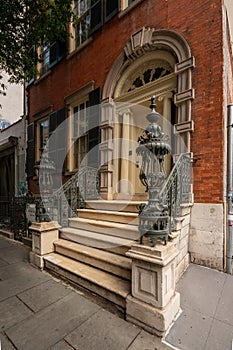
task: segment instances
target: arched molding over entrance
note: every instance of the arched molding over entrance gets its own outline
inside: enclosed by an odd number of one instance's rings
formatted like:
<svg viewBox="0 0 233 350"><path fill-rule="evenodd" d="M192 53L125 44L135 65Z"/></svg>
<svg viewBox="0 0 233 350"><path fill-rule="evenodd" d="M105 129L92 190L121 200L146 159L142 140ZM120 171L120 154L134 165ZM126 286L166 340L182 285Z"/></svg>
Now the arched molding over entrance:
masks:
<svg viewBox="0 0 233 350"><path fill-rule="evenodd" d="M195 59L191 54L191 50L186 40L180 35L174 31L170 30L158 30L143 27L131 36L127 42L122 52L116 60L108 74L105 84L103 88L102 101L103 110L101 124L105 130L105 134L112 134L112 126L114 123L114 102L118 100L124 93L124 89L127 79L141 66L147 62L151 62L154 60L164 60L173 67L173 73L163 78L161 79L167 80L167 84L173 85L175 80L176 88L173 90L174 94L174 102L177 108L177 118L175 126L175 132L180 135L179 139L183 142L177 142L176 147L176 153L181 153L185 151L190 151L190 134L194 129L194 124L191 117L191 102L194 98L194 90L192 86L192 70L195 66ZM109 145L106 150L102 146L102 159L106 159L106 152L109 152ZM106 174L109 178L109 166L104 166ZM153 83L148 83L148 91L153 90ZM147 87L141 86L142 91ZM108 146L110 141L108 136ZM129 95L132 95L130 90Z"/></svg>
<svg viewBox="0 0 233 350"><path fill-rule="evenodd" d="M166 71L170 73L174 72L174 67L176 62L174 57L166 51L160 50L155 51L147 52L136 60L131 63L121 76L121 78L119 79L114 91L114 100L127 93L130 92L129 89L133 84L134 80L138 78L144 74L147 70L151 70L152 74L156 73L156 69L162 68ZM162 74L160 78L164 77ZM166 76L166 74L163 75ZM151 82L152 83L154 79ZM147 84L142 84L145 85Z"/></svg>

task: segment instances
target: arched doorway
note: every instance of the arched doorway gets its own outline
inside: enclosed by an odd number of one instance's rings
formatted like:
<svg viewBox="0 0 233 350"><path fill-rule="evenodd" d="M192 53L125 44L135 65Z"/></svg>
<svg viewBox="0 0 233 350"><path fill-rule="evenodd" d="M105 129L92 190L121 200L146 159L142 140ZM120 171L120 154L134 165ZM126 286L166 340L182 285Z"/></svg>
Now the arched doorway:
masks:
<svg viewBox="0 0 233 350"><path fill-rule="evenodd" d="M176 113L173 101L173 97L177 90L177 79L174 70L176 60L169 52L162 50L157 50L145 54L132 63L129 68L125 71L118 83L114 92L114 101L116 105L116 113L115 120L119 121L115 125L115 134L119 140L118 147L118 156L115 162L115 175L114 179L115 197L123 199L130 197L133 199L145 199L145 189L139 181L139 161L136 155L137 140L144 130L148 123L145 118L149 111L150 99L152 95L156 96L157 111L164 117L160 121L163 130L172 140L172 123L174 124ZM167 172L170 172L171 160L166 163Z"/></svg>
<svg viewBox="0 0 233 350"><path fill-rule="evenodd" d="M190 133L193 129L193 123L191 119L191 101L194 97L194 91L191 84L191 70L194 66L194 59L191 55L187 42L175 32L163 30L158 31L148 28L143 28L131 36L126 44L124 51L118 58L109 73L103 90L101 132L101 182L100 189L102 197L106 199L121 198L142 199L145 194L145 189L139 182L136 156L137 138L148 123L145 118L147 114L151 96L155 94L157 101L157 109L163 117L161 121L164 132L170 136L173 148L173 153L177 154L190 151ZM172 134L180 135L179 141L174 141ZM171 163L167 162L167 170L169 171Z"/></svg>

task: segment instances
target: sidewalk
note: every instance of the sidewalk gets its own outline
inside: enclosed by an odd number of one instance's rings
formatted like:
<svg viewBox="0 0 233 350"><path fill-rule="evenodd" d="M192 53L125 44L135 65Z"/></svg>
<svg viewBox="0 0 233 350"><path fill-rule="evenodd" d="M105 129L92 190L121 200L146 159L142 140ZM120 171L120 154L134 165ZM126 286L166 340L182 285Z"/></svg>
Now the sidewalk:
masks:
<svg viewBox="0 0 233 350"><path fill-rule="evenodd" d="M182 350L232 350L233 328L233 276L200 266L191 264L179 282L177 288L181 295L181 306L182 312L170 331L166 339L169 343Z"/></svg>
<svg viewBox="0 0 233 350"><path fill-rule="evenodd" d="M233 276L210 269L191 264L179 282L177 288L181 295L181 307L182 311L166 338L167 344L161 343L159 339L105 310L100 306L83 296L81 292L75 290L46 273L33 268L28 262L29 248L19 243L0 236L0 328L1 350L17 349L22 350L69 350L73 349L84 350L168 350L172 348L184 350L232 350L233 328Z"/></svg>
<svg viewBox="0 0 233 350"><path fill-rule="evenodd" d="M19 243L0 236L0 328L1 350L17 349L22 350L69 350L73 349L84 350L166 350L171 349L157 338L107 311L86 298L82 294L54 278L45 272L41 272L30 265L28 261L29 248Z"/></svg>

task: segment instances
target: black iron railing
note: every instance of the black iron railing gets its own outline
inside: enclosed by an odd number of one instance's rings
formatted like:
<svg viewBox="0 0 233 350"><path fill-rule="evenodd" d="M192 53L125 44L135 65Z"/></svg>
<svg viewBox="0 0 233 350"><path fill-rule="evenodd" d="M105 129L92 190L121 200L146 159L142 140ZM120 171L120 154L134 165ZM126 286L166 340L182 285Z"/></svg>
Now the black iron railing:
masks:
<svg viewBox="0 0 233 350"><path fill-rule="evenodd" d="M159 194L159 197L162 202L165 203L169 210L170 226L171 230L174 228L175 218L180 217L181 213L182 204L187 204L191 202L190 196L192 191L191 190L191 159L189 154L181 154L178 158L173 168L166 181Z"/></svg>
<svg viewBox="0 0 233 350"><path fill-rule="evenodd" d="M68 218L77 216L77 209L85 207L85 201L89 199L95 199L99 198L99 174L98 169L90 167L85 167L73 175L63 186L53 193L54 203L53 215L55 220L62 226L68 226Z"/></svg>
<svg viewBox="0 0 233 350"><path fill-rule="evenodd" d="M28 237L28 227L31 223L28 214L28 208L31 204L36 205L36 199L32 196L18 197L12 196L7 197L0 197L0 225L4 228L14 233L14 238L21 241L23 237Z"/></svg>

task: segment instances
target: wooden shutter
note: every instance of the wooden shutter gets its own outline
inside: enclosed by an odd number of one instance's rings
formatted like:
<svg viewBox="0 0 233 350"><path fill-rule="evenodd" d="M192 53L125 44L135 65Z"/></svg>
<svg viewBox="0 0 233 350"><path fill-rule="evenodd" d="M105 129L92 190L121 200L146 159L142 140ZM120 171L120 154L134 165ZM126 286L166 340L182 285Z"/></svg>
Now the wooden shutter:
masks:
<svg viewBox="0 0 233 350"><path fill-rule="evenodd" d="M34 172L35 154L35 150L34 141L35 143L34 137L35 131L34 133L35 126L34 128L34 123L31 123L27 128L28 139L27 144L27 160L26 167L27 177L29 178L34 176Z"/></svg>
<svg viewBox="0 0 233 350"><path fill-rule="evenodd" d="M100 88L98 88L89 93L89 98L88 119L88 166L95 167L93 168L98 168L99 166L99 154L100 132L100 125L99 127L100 121Z"/></svg>
<svg viewBox="0 0 233 350"><path fill-rule="evenodd" d="M57 139L57 160L58 170L62 169L63 172L67 171L66 170L66 163L67 143L67 122L66 118L67 114L67 110L66 107L63 108L57 111L57 129L56 133Z"/></svg>
<svg viewBox="0 0 233 350"><path fill-rule="evenodd" d="M120 7L119 0L106 0L105 3L105 22L109 21L112 18L119 12Z"/></svg>
<svg viewBox="0 0 233 350"><path fill-rule="evenodd" d="M49 116L49 156L51 160L55 163L56 171L58 172L66 170L66 153L67 149L66 145L67 135L67 123L66 119L67 111L65 107L53 113Z"/></svg>
<svg viewBox="0 0 233 350"><path fill-rule="evenodd" d="M94 33L97 30L103 25L103 0L91 0L90 15L90 35Z"/></svg>

